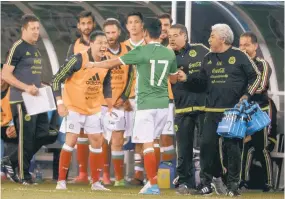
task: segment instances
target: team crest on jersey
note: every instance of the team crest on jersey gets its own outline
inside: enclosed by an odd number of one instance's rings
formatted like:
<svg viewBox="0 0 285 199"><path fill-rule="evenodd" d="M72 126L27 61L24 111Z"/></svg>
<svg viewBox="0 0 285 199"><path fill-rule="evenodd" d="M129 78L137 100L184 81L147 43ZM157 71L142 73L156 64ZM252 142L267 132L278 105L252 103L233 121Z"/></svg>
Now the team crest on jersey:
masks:
<svg viewBox="0 0 285 199"><path fill-rule="evenodd" d="M27 114L26 114L24 118L26 122L27 121L30 121L31 120L31 116Z"/></svg>
<svg viewBox="0 0 285 199"><path fill-rule="evenodd" d="M176 133L178 130L178 125L174 125L174 129Z"/></svg>
<svg viewBox="0 0 285 199"><path fill-rule="evenodd" d="M234 64L236 62L236 58L233 56L231 56L228 61L230 65L231 64Z"/></svg>
<svg viewBox="0 0 285 199"><path fill-rule="evenodd" d="M190 50L189 55L189 56L194 57L198 56L197 55L197 52L194 50Z"/></svg>

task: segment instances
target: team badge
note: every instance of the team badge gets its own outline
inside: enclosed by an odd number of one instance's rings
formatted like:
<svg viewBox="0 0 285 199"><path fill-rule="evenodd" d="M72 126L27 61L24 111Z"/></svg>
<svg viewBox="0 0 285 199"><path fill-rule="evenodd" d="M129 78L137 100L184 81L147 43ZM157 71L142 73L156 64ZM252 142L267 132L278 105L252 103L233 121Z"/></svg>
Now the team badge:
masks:
<svg viewBox="0 0 285 199"><path fill-rule="evenodd" d="M174 125L174 129L176 133L178 130L178 125Z"/></svg>
<svg viewBox="0 0 285 199"><path fill-rule="evenodd" d="M198 56L197 55L197 52L194 50L190 50L189 55L189 56L194 57Z"/></svg>
<svg viewBox="0 0 285 199"><path fill-rule="evenodd" d="M31 120L31 116L27 114L26 114L24 118L26 122L27 121L30 121Z"/></svg>
<svg viewBox="0 0 285 199"><path fill-rule="evenodd" d="M233 56L231 56L228 61L230 65L231 64L234 64L236 62L236 58Z"/></svg>
<svg viewBox="0 0 285 199"><path fill-rule="evenodd" d="M74 124L70 124L69 127L69 129L74 129Z"/></svg>

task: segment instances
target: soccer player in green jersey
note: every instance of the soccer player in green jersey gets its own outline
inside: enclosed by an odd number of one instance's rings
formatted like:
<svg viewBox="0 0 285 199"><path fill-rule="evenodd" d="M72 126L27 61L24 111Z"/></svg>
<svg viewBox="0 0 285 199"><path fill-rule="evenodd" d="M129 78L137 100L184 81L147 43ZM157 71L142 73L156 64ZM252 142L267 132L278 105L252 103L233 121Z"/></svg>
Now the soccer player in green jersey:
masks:
<svg viewBox="0 0 285 199"><path fill-rule="evenodd" d="M144 163L149 183L139 192L142 194L159 194L160 191L157 185L157 178L156 159L154 151L153 141L160 135L167 121L169 99L168 96L168 89L167 82L169 77L171 83L174 84L177 80L177 67L175 55L173 51L165 47L159 43L159 37L161 33L161 22L157 19L149 19L144 24L144 35L147 45L138 47L121 57L100 62L92 63L88 63L87 67L113 68L122 64L135 64L136 66L137 77L136 88L136 101L135 118L132 139L133 143L143 144Z"/></svg>

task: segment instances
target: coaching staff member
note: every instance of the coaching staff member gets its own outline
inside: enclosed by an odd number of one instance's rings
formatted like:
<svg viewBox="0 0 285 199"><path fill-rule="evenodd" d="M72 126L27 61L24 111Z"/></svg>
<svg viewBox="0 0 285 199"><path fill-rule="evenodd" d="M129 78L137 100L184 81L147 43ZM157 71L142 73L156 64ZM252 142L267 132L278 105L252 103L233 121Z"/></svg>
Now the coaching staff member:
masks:
<svg viewBox="0 0 285 199"><path fill-rule="evenodd" d="M263 171L262 173L265 181L264 184L263 191L266 192L270 191L272 188L272 164L271 160L270 153L274 148L276 141L276 133L277 135L276 126L276 118L277 112L276 107L273 101L268 96L269 82L272 70L268 63L263 59L257 56L256 51L258 47L257 36L252 32L244 32L240 37L240 49L246 52L256 64L258 68L261 73L261 80L260 85L255 94L250 100L257 102L264 112L265 110L271 118L271 125L254 134L253 136L248 136L248 142L245 143L243 149L243 165L241 178L241 182L240 186L244 186L247 187L247 183L249 180L249 171L252 164L252 159L254 155L261 162Z"/></svg>
<svg viewBox="0 0 285 199"><path fill-rule="evenodd" d="M177 142L178 154L177 177L179 186L177 190L180 194L188 194L188 188L190 185L190 172L193 156L193 143L195 126L199 127L198 123L199 119L198 117L200 112L204 109L204 97L200 94L191 92L188 88L187 82L179 82L172 86L176 110L175 111L175 126ZM177 67L186 74L196 73L199 72L203 58L210 50L202 44L189 44L188 41L187 30L185 26L180 24L176 24L171 26L168 32L170 47L175 51L177 62Z"/></svg>
<svg viewBox="0 0 285 199"><path fill-rule="evenodd" d="M37 95L41 85L42 61L42 57L36 45L39 37L40 29L40 24L39 20L35 15L27 14L21 18L21 29L22 33L21 38L13 44L9 51L7 59L3 69L3 78L7 83L11 85L10 92L10 101L14 124L19 138L18 149L16 152L6 157L2 160L2 164L11 166L19 163L19 175L21 181L24 185L33 184L32 178L29 172L30 162L33 156L40 147L38 142L36 140L49 134L49 126L47 112L32 116L28 115L22 99L22 92L26 92L32 95ZM15 176L13 170L8 170L11 171L10 176ZM18 153L19 155L19 162L18 161Z"/></svg>
<svg viewBox="0 0 285 199"><path fill-rule="evenodd" d="M192 194L207 195L212 194L212 190L210 184L217 166L215 165L218 152L219 137L216 132L218 126L218 122L222 119L224 110L231 108L240 101L244 99L249 99L255 92L259 86L260 80L260 73L254 63L247 54L232 46L234 38L233 32L229 26L225 24L217 24L213 26L209 41L211 52L206 55L199 73L193 73L186 76L183 72L179 72L179 80L184 82L188 85L189 89L207 89L206 104L205 110L206 112L202 135L200 157L201 171L200 173L202 188ZM227 179L228 196L239 196L238 188L241 160L240 139L230 139L224 138L225 153L228 158Z"/></svg>

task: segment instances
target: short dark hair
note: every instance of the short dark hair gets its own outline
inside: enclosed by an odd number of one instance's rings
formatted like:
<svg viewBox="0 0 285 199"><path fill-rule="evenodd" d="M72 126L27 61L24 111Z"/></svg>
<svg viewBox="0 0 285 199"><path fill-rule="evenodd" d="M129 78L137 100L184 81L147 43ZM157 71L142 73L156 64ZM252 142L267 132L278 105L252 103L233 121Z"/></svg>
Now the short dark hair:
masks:
<svg viewBox="0 0 285 199"><path fill-rule="evenodd" d="M180 31L180 33L184 33L186 35L187 39L186 38L186 43L188 43L188 38L189 40L188 35L188 31L186 27L184 25L180 24L175 24L171 26L170 29L179 29Z"/></svg>
<svg viewBox="0 0 285 199"><path fill-rule="evenodd" d="M35 15L31 14L26 14L22 16L21 21L21 26L25 28L29 22L39 22L39 20Z"/></svg>
<svg viewBox="0 0 285 199"><path fill-rule="evenodd" d="M251 42L254 44L258 43L257 37L253 32L247 31L249 32L246 32L240 35L242 36L239 37L250 37L251 38Z"/></svg>
<svg viewBox="0 0 285 199"><path fill-rule="evenodd" d="M106 26L111 25L116 25L119 30L121 30L121 26L119 21L117 19L113 18L110 18L106 19L106 20L103 25L103 30Z"/></svg>
<svg viewBox="0 0 285 199"><path fill-rule="evenodd" d="M91 11L83 11L79 13L77 17L78 24L80 21L80 19L90 17L92 18L93 22L95 22L95 18L92 13Z"/></svg>
<svg viewBox="0 0 285 199"><path fill-rule="evenodd" d="M140 12L131 12L127 15L126 22L127 22L129 17L134 16L138 16L141 20L142 23L144 21L143 16Z"/></svg>
<svg viewBox="0 0 285 199"><path fill-rule="evenodd" d="M171 25L173 21L173 20L170 14L166 13L164 13L160 15L159 14L158 19L169 19Z"/></svg>
<svg viewBox="0 0 285 199"><path fill-rule="evenodd" d="M95 31L91 32L91 33L89 37L90 42L94 42L98 36L106 36L104 32L102 31Z"/></svg>
<svg viewBox="0 0 285 199"><path fill-rule="evenodd" d="M145 20L143 29L147 31L148 32L150 37L154 39L158 39L160 37L161 31L161 23L159 19L157 18L150 18Z"/></svg>

